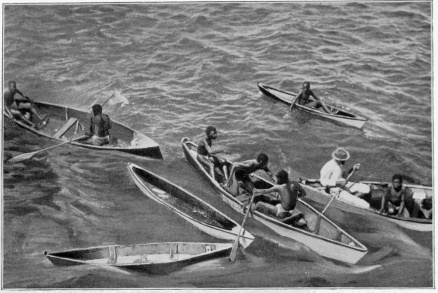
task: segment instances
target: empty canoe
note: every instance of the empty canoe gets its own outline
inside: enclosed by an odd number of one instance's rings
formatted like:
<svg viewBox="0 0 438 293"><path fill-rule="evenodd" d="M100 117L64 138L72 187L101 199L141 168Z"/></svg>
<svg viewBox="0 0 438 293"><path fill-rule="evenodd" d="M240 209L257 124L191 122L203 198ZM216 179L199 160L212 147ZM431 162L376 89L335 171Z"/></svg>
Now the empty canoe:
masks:
<svg viewBox="0 0 438 293"><path fill-rule="evenodd" d="M129 245L113 245L70 250L59 252L49 252L45 251L44 254L54 265L61 266L86 265L106 266L140 272L146 272L152 274L166 274L177 270L185 266L210 259L229 255L232 247L232 243L207 243L185 242L165 242L163 243L152 243Z"/></svg>
<svg viewBox="0 0 438 293"><path fill-rule="evenodd" d="M282 219L254 210L252 212L253 217L278 234L302 243L319 254L325 257L353 264L359 261L368 251L365 246L307 203L299 199L295 211L303 213L308 226L304 229L282 222ZM244 209L251 197L247 192L235 197L220 183L211 177L210 173L206 171L197 158L197 145L186 138L182 138L182 147L186 158L191 165L200 173L203 178L207 180L224 201L240 213L244 214ZM252 178L254 179L256 188L268 188L273 185L266 180L253 174Z"/></svg>
<svg viewBox="0 0 438 293"><path fill-rule="evenodd" d="M318 110L318 109L305 106L306 105L295 104L295 107L308 113L319 116L326 119L360 129L362 129L367 120L366 118L362 117L344 109L327 104L327 106L331 111L335 111L336 114L331 114L327 113L323 110ZM290 106L295 99L297 94L277 89L261 83L258 83L258 87L262 93L268 96L284 103Z"/></svg>
<svg viewBox="0 0 438 293"><path fill-rule="evenodd" d="M215 208L189 192L165 179L132 163L128 163L128 169L136 184L145 195L157 202L169 208L178 215L186 220L204 232L214 237L233 241L236 240L241 226L224 214ZM254 236L243 228L240 239L241 244L245 249L254 240Z"/></svg>
<svg viewBox="0 0 438 293"><path fill-rule="evenodd" d="M17 125L26 129L35 134L61 142L83 136L85 132L89 132L91 114L87 112L72 108L49 103L39 102L35 102L34 107L43 115L48 115L49 119L47 125L41 129L36 129L19 120L13 120ZM109 130L112 137L110 144L99 146L92 145L89 138L71 142L72 145L78 146L95 150L116 151L120 151L136 155L149 157L159 159L163 159L159 146L155 141L139 132L128 127L111 119L112 128Z"/></svg>

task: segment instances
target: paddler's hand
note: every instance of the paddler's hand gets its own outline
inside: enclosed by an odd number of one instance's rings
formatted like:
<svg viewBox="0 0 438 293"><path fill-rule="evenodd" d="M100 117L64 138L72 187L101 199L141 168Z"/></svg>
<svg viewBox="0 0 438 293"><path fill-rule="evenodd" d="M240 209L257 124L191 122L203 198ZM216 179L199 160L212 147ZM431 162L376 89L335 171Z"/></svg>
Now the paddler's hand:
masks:
<svg viewBox="0 0 438 293"><path fill-rule="evenodd" d="M355 164L353 167L354 170L358 170L360 168L360 164Z"/></svg>

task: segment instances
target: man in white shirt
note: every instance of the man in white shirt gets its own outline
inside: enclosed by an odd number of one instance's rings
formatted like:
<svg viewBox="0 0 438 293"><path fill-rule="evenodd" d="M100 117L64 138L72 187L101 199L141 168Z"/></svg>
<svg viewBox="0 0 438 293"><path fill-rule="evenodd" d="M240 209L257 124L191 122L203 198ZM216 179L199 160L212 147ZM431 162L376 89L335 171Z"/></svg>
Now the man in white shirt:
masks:
<svg viewBox="0 0 438 293"><path fill-rule="evenodd" d="M337 193L339 187L343 189L340 193L340 195L344 194L344 196L351 195L364 199L364 197L370 195L370 187L366 184L351 182L346 183L346 179L342 178L344 171L344 165L346 161L350 158L349 152L342 148L337 148L332 154L332 160L328 161L322 168L320 172L320 183L324 186L326 186L328 190L329 188L331 193ZM350 174L353 169L359 169L360 165L361 164L355 164L349 172Z"/></svg>

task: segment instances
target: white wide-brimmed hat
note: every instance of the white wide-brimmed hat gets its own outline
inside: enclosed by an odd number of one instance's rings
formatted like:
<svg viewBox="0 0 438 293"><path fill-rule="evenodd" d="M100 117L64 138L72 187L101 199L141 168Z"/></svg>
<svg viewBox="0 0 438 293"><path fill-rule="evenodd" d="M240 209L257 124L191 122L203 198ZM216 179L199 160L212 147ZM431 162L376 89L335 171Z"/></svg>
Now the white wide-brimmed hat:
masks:
<svg viewBox="0 0 438 293"><path fill-rule="evenodd" d="M339 161L345 161L349 159L350 157L350 155L348 151L347 151L343 148L337 148L332 154L332 158Z"/></svg>

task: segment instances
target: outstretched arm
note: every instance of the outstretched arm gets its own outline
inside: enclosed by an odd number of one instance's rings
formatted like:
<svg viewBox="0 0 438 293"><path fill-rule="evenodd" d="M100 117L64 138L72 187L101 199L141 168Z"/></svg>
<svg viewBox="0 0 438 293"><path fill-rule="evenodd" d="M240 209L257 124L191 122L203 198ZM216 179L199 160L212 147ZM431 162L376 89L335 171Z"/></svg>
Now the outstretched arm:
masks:
<svg viewBox="0 0 438 293"><path fill-rule="evenodd" d="M290 107L290 111L292 111L292 109L295 105L295 104L299 103L298 104L301 102L302 96L302 92L300 92L292 102Z"/></svg>
<svg viewBox="0 0 438 293"><path fill-rule="evenodd" d="M277 192L277 196L276 196L278 199L278 194L280 193L280 189L279 186L275 185L273 185L273 187L265 189L254 189L254 193L257 194L264 194L268 193Z"/></svg>

